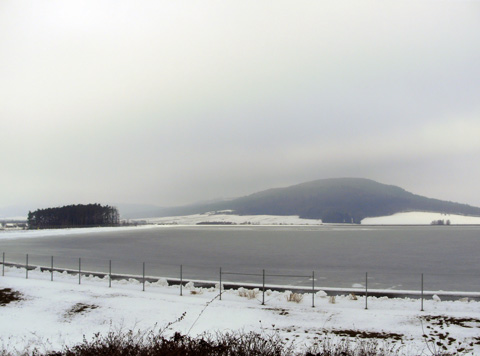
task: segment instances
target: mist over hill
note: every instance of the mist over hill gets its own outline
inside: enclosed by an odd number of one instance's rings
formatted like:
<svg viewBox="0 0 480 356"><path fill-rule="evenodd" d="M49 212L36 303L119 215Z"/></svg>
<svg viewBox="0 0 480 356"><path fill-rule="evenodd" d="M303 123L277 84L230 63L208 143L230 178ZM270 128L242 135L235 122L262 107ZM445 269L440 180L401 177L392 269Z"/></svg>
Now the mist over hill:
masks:
<svg viewBox="0 0 480 356"><path fill-rule="evenodd" d="M239 215L297 215L302 218L319 219L326 223L360 223L363 218L391 215L399 212L418 211L437 212L441 213L480 216L480 208L468 205L428 198L408 192L400 187L378 183L372 180L360 178L336 178L312 181L284 188L270 189L232 200L170 208L160 208L144 213L144 217L155 217L187 215L222 210L230 210Z"/></svg>

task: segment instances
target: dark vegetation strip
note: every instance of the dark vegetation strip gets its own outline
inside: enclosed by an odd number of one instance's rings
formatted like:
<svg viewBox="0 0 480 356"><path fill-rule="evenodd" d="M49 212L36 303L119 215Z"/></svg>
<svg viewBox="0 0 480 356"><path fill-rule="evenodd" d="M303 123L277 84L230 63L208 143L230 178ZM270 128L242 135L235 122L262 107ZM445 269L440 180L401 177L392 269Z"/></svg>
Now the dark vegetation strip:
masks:
<svg viewBox="0 0 480 356"><path fill-rule="evenodd" d="M6 289L0 289L0 306L4 306L12 302L19 301L23 299L21 293L17 291L15 291L9 288L4 288Z"/></svg>
<svg viewBox="0 0 480 356"><path fill-rule="evenodd" d="M170 337L164 337L162 330L158 333L149 332L144 333L129 331L127 332L112 332L103 336L97 333L92 340L84 339L82 343L72 346L64 346L62 350L42 352L36 350L23 353L16 352L15 355L56 356L89 356L93 355L102 356L120 355L125 356L252 356L386 356L403 355L414 356L414 354L402 353L403 346L377 340L341 339L333 340L326 337L322 339L305 351L295 351L293 344L281 339L278 334L240 333L221 333L213 335L204 335L197 337L192 337L176 333ZM435 351L430 356L452 356L457 354L445 351ZM8 352L0 349L0 356L11 356Z"/></svg>

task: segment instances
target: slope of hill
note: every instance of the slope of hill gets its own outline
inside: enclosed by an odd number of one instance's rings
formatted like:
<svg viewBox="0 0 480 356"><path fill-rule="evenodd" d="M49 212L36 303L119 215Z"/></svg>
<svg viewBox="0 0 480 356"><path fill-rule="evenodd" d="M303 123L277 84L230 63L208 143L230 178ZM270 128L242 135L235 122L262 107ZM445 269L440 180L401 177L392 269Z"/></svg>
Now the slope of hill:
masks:
<svg viewBox="0 0 480 356"><path fill-rule="evenodd" d="M297 215L302 218L313 219L320 219L326 223L359 223L364 218L390 215L401 212L414 211L423 211L467 215L480 216L480 208L467 205L423 197L406 191L399 187L379 183L371 180L359 178L338 178L313 181L284 188L271 189L233 200L207 204L202 204L169 209L162 209L161 216L187 215L211 211L231 209L238 215Z"/></svg>

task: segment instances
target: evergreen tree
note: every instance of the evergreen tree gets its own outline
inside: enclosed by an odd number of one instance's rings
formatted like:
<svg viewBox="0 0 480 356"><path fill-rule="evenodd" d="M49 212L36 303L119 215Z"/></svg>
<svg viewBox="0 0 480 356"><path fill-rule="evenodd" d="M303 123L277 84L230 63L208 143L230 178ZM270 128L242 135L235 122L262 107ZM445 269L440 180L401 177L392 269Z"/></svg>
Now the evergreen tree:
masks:
<svg viewBox="0 0 480 356"><path fill-rule="evenodd" d="M119 214L117 209L108 205L104 206L97 204L93 204L83 205L79 204L53 208L40 209L33 212L29 211L28 216L28 224L30 229L60 228L71 227L102 226L114 226L119 224Z"/></svg>

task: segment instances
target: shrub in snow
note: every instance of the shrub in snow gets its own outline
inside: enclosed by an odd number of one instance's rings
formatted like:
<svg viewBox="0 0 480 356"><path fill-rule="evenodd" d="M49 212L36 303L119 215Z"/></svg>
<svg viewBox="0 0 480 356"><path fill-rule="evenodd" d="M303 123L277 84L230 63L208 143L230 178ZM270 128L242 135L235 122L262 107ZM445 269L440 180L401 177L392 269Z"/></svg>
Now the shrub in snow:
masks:
<svg viewBox="0 0 480 356"><path fill-rule="evenodd" d="M57 356L115 355L135 356L142 355L233 355L245 356L249 355L270 356L287 356L293 354L293 346L280 338L277 334L269 335L251 332L247 333L240 332L220 333L213 335L201 335L195 338L181 334L177 332L169 337L161 333L150 332L146 333L130 330L125 332L110 332L106 335L97 334L90 340L84 339L82 343L72 346L66 346L59 352L48 353L48 355Z"/></svg>
<svg viewBox="0 0 480 356"><path fill-rule="evenodd" d="M351 293L348 298L351 300L358 300L357 295L356 297L355 293Z"/></svg>
<svg viewBox="0 0 480 356"><path fill-rule="evenodd" d="M255 299L259 293L259 289L258 288L252 289L248 289L241 287L238 290L238 295L241 297L245 297L248 299Z"/></svg>
<svg viewBox="0 0 480 356"><path fill-rule="evenodd" d="M238 295L241 297L246 297L246 289L242 287L240 287L237 291Z"/></svg>
<svg viewBox="0 0 480 356"><path fill-rule="evenodd" d="M285 297L287 301L287 302L291 302L300 303L303 299L303 294L298 293L294 293L290 291L286 291L285 293Z"/></svg>
<svg viewBox="0 0 480 356"><path fill-rule="evenodd" d="M333 296L330 296L329 301L330 304L334 304L336 303L336 299L335 295L331 295Z"/></svg>

